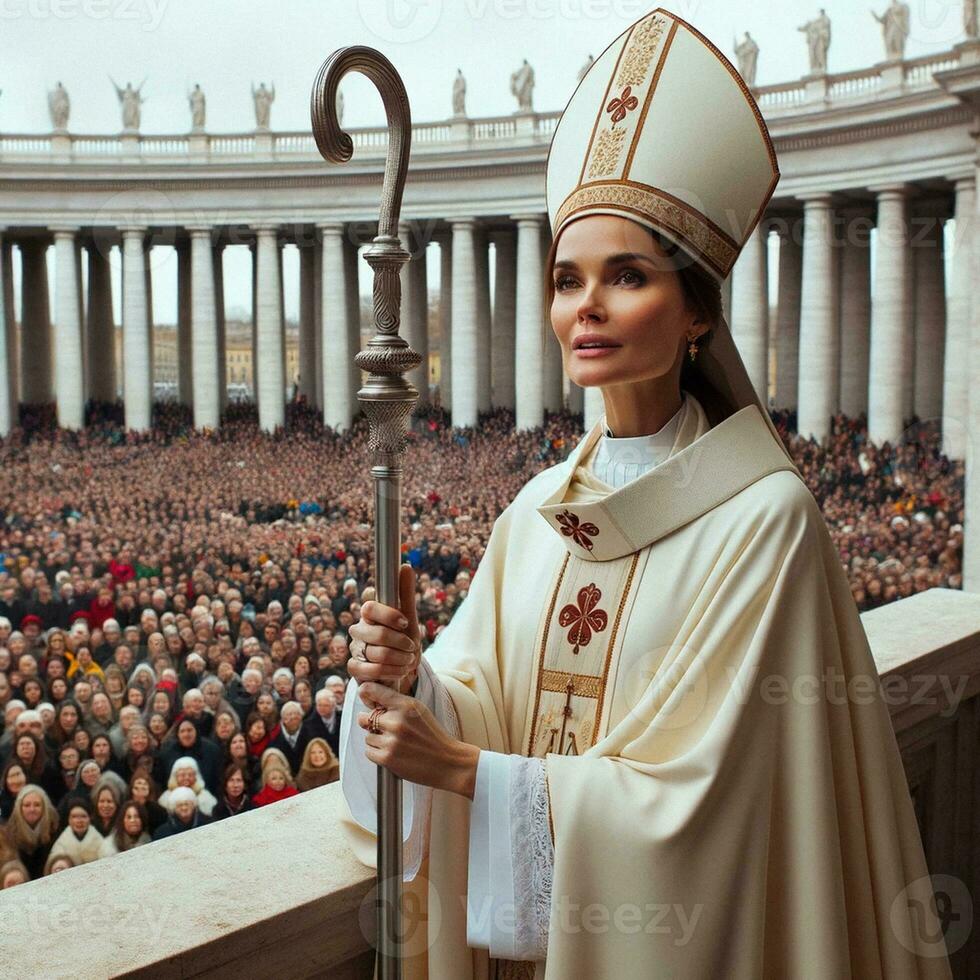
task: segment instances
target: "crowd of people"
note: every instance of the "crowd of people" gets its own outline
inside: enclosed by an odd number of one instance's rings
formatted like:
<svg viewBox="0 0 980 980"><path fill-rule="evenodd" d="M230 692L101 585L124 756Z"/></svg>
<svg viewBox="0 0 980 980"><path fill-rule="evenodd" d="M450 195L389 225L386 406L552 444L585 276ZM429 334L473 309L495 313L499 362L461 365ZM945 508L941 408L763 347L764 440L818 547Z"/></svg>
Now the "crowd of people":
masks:
<svg viewBox="0 0 980 980"><path fill-rule="evenodd" d="M314 410L300 402L290 405L283 432L261 434L253 406L235 403L215 432L195 432L186 408L158 403L149 433L126 433L119 405L90 405L84 431L58 431L50 410L25 410L19 428L0 444L0 888L105 857L329 783L339 777L338 742L348 676L349 630L373 591L373 489L364 419L342 434L323 427ZM865 418L836 417L823 443L797 436L793 412L775 412L774 421L825 516L859 609L868 609L934 586L960 587L964 466L946 459L930 426L911 426L900 444L877 446L868 441ZM516 432L513 412L497 408L472 429L453 429L441 408L428 406L413 415L403 480L402 558L416 570L418 611L424 646L432 643L467 593L496 517L535 473L564 459L583 434L581 415L554 413L540 429Z"/></svg>

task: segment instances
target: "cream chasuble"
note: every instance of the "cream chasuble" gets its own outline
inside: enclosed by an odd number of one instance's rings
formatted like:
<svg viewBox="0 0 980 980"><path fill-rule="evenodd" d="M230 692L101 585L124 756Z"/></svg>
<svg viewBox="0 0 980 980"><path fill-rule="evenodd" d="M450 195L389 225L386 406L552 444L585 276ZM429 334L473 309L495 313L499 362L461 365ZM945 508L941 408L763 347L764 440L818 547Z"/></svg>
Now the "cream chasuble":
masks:
<svg viewBox="0 0 980 980"><path fill-rule="evenodd" d="M747 405L711 428L699 402L688 392L669 458L615 491L580 466L596 448L604 418L585 435L566 461L533 477L497 519L468 596L425 657L447 688L463 740L493 751L543 757L546 762L555 858L547 960L538 964L498 961L466 945L469 799L441 791L431 793L427 855L405 892L428 916L414 916L405 977L460 980L534 976L539 980L674 978L907 980L950 977L948 963L920 945L936 919L923 853L900 757L863 628L820 510L758 405ZM374 867L376 838L346 814L342 826L361 861Z"/></svg>

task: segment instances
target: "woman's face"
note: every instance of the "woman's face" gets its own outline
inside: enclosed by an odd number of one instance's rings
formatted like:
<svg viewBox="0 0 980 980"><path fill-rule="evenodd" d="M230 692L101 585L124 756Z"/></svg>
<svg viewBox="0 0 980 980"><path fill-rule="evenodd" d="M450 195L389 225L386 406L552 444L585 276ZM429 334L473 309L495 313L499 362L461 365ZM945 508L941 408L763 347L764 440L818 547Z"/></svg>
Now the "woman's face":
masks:
<svg viewBox="0 0 980 980"><path fill-rule="evenodd" d="M133 686L128 688L126 698L128 704L136 706L138 708L142 708L145 701L144 693L140 687Z"/></svg>
<svg viewBox="0 0 980 980"><path fill-rule="evenodd" d="M184 786L193 788L196 781L196 774L195 770L189 767L183 767L178 769L175 775L176 782L178 786Z"/></svg>
<svg viewBox="0 0 980 980"><path fill-rule="evenodd" d="M81 781L85 785L92 788L98 780L101 774L101 770L97 764L86 765L82 771Z"/></svg>
<svg viewBox="0 0 980 980"><path fill-rule="evenodd" d="M222 694L222 688L214 684L209 684L204 688L203 693L204 700L206 705L213 710L216 710L219 706Z"/></svg>
<svg viewBox="0 0 980 980"><path fill-rule="evenodd" d="M215 725L215 732L218 738L222 740L228 740L235 731L234 723L231 718L226 714L220 714L217 718Z"/></svg>
<svg viewBox="0 0 980 980"><path fill-rule="evenodd" d="M247 746L245 736L240 732L231 737L229 744L229 753L232 758L244 758L247 754Z"/></svg>
<svg viewBox="0 0 980 980"><path fill-rule="evenodd" d="M177 735L178 741L183 747L188 748L194 745L196 738L196 729L193 723L189 721L183 721L178 727Z"/></svg>
<svg viewBox="0 0 980 980"><path fill-rule="evenodd" d="M275 702L273 697L270 693L264 692L258 696L256 703L256 710L265 715L274 713L275 709Z"/></svg>
<svg viewBox="0 0 980 980"><path fill-rule="evenodd" d="M151 704L152 710L163 714L169 712L170 703L168 695L164 691L159 691L154 694Z"/></svg>
<svg viewBox="0 0 980 980"><path fill-rule="evenodd" d="M141 754L146 752L149 747L149 739L148 734L143 728L131 730L130 735L130 746L132 751L136 754Z"/></svg>
<svg viewBox="0 0 980 980"><path fill-rule="evenodd" d="M73 739L73 744L79 749L80 753L87 753L91 743L91 737L86 729L79 728L74 732Z"/></svg>
<svg viewBox="0 0 980 980"><path fill-rule="evenodd" d="M252 722L249 728L248 734L251 741L257 742L264 738L266 733L266 727L264 721L257 719Z"/></svg>
<svg viewBox="0 0 980 980"><path fill-rule="evenodd" d="M116 814L117 805L114 797L110 791L106 789L100 792L97 803L97 810L100 817L103 821L108 821Z"/></svg>
<svg viewBox="0 0 980 980"><path fill-rule="evenodd" d="M235 771L228 779L226 785L226 790L227 794L233 797L238 797L244 792L245 786L243 777L239 771Z"/></svg>
<svg viewBox="0 0 980 980"><path fill-rule="evenodd" d="M312 765L319 768L325 766L327 762L327 755L323 747L318 744L314 744L310 750L310 761Z"/></svg>
<svg viewBox="0 0 980 980"><path fill-rule="evenodd" d="M35 827L41 820L43 813L43 804L40 796L35 793L29 793L21 800L21 814L26 823L31 827Z"/></svg>
<svg viewBox="0 0 980 980"><path fill-rule="evenodd" d="M79 835L84 835L90 824L90 820L89 815L86 810L81 807L73 807L69 814L69 825L74 832Z"/></svg>
<svg viewBox="0 0 980 980"><path fill-rule="evenodd" d="M702 333L707 325L694 326L694 313L687 310L679 274L671 268L662 249L646 228L629 219L610 215L592 215L569 223L559 235L552 278L555 288L550 320L562 352L563 366L571 381L583 387L630 385L664 378L675 386L673 378L685 352L688 336ZM579 334L595 333L615 345L598 352L578 352L573 346Z"/></svg>
<svg viewBox="0 0 980 980"><path fill-rule="evenodd" d="M16 756L25 766L30 766L36 757L37 749L35 742L30 736L23 735L18 738L16 745Z"/></svg>
<svg viewBox="0 0 980 980"><path fill-rule="evenodd" d="M65 679L60 677L52 680L50 687L51 698L55 701L62 701L67 694L67 683Z"/></svg>
<svg viewBox="0 0 980 980"><path fill-rule="evenodd" d="M10 765L10 767L6 774L4 787L11 796L15 796L23 787L27 782L27 777L24 769L19 765Z"/></svg>
<svg viewBox="0 0 980 980"><path fill-rule="evenodd" d="M59 713L60 722L62 729L66 732L72 731L78 725L78 714L74 705L70 704L66 704L61 709Z"/></svg>
<svg viewBox="0 0 980 980"><path fill-rule="evenodd" d="M149 723L150 732L159 740L166 733L168 726L165 718L162 714L156 713L151 716Z"/></svg>
<svg viewBox="0 0 980 980"><path fill-rule="evenodd" d="M149 797L149 793L150 789L149 784L146 779L138 778L133 781L131 789L131 793L134 800L139 803L146 803Z"/></svg>
<svg viewBox="0 0 980 980"><path fill-rule="evenodd" d="M91 746L91 754L94 759L103 765L108 762L111 756L111 745L105 738L99 738L94 740Z"/></svg>
<svg viewBox="0 0 980 980"><path fill-rule="evenodd" d="M55 859L51 864L49 874L53 875L58 872L70 869L74 866L70 859L66 855Z"/></svg>
<svg viewBox="0 0 980 980"><path fill-rule="evenodd" d="M275 791L280 791L285 787L286 783L285 777L282 771L276 768L272 768L269 772L267 778L268 785Z"/></svg>
<svg viewBox="0 0 980 980"><path fill-rule="evenodd" d="M133 806L128 806L123 817L123 830L131 837L136 837L143 831L142 821L138 809Z"/></svg>

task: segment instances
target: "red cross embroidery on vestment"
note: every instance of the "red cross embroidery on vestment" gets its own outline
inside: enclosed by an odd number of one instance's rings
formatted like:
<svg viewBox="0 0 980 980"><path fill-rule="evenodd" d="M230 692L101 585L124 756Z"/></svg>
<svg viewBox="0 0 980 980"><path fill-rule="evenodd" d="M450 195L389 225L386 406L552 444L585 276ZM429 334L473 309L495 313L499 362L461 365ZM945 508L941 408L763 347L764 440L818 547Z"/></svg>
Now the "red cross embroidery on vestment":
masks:
<svg viewBox="0 0 980 980"><path fill-rule="evenodd" d="M567 509L556 515L556 520L561 525L562 535L571 537L573 541L590 552L593 550L593 543L591 539L599 534L599 528L591 522L581 522L578 516Z"/></svg>
<svg viewBox="0 0 980 980"><path fill-rule="evenodd" d="M589 645L593 632L600 632L607 627L608 617L605 611L595 608L601 597L601 592L593 582L578 591L578 604L568 604L560 611L559 622L562 627L570 627L567 639L573 646L573 654L578 654L580 648Z"/></svg>

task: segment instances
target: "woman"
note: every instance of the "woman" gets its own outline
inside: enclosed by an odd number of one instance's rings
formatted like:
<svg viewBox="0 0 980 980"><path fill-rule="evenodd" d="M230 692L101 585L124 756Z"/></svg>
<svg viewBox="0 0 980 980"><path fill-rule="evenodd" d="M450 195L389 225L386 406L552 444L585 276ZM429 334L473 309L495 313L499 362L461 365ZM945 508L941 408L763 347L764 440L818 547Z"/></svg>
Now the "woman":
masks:
<svg viewBox="0 0 980 980"><path fill-rule="evenodd" d="M16 851L18 859L22 862L32 879L42 876L44 866L58 833L59 821L58 814L46 793L41 787L28 783L20 791L14 803L13 811L4 829L8 844Z"/></svg>
<svg viewBox="0 0 980 980"><path fill-rule="evenodd" d="M303 711L304 719L310 716L314 705L314 692L312 684L310 680L304 677L296 681L294 688L294 698L300 705Z"/></svg>
<svg viewBox="0 0 980 980"><path fill-rule="evenodd" d="M144 806L130 799L121 808L116 819L111 833L102 840L99 851L99 858L109 857L152 841L149 831L149 818Z"/></svg>
<svg viewBox="0 0 980 980"><path fill-rule="evenodd" d="M243 732L236 732L229 740L224 760L225 765L233 763L241 765L247 774L247 792L252 793L257 786L260 769L259 757L250 752L247 738Z"/></svg>
<svg viewBox="0 0 980 980"><path fill-rule="evenodd" d="M263 755L261 762L261 788L253 797L253 802L256 807L264 806L297 795L298 791L291 773L288 762L283 754L278 749L270 748Z"/></svg>
<svg viewBox="0 0 980 980"><path fill-rule="evenodd" d="M154 745L149 733L146 728L139 724L133 724L127 733L126 740L126 752L120 763L120 773L128 782L137 770L142 769L152 774L155 762Z"/></svg>
<svg viewBox="0 0 980 980"><path fill-rule="evenodd" d="M251 781L247 768L239 763L230 763L225 768L221 779L218 802L212 813L212 819L216 821L245 812L254 808L249 789Z"/></svg>
<svg viewBox="0 0 980 980"><path fill-rule="evenodd" d="M43 876L48 876L75 866L75 862L66 853L51 853L46 862L43 871Z"/></svg>
<svg viewBox="0 0 980 980"><path fill-rule="evenodd" d="M83 799L90 803L92 792L102 776L102 772L97 762L91 759L85 759L78 766L71 789L64 793L58 805L59 816L63 826L67 818L68 807L77 799Z"/></svg>
<svg viewBox="0 0 980 980"><path fill-rule="evenodd" d="M24 766L14 758L7 762L0 776L0 823L5 823L9 818L12 812L15 799L20 791L29 781Z"/></svg>
<svg viewBox="0 0 980 980"><path fill-rule="evenodd" d="M296 785L300 791L306 791L339 780L340 770L339 762L333 751L324 739L315 737L307 744L296 780Z"/></svg>
<svg viewBox="0 0 980 980"><path fill-rule="evenodd" d="M26 882L30 880L29 872L26 866L21 862L17 860L12 860L3 863L0 867L0 890L4 890Z"/></svg>
<svg viewBox="0 0 980 980"><path fill-rule="evenodd" d="M115 758L111 739L108 734L103 733L93 736L89 749L90 757L98 762L103 772L108 771L121 775L120 767Z"/></svg>
<svg viewBox="0 0 980 980"><path fill-rule="evenodd" d="M21 700L23 700L27 709L37 709L38 705L44 700L44 689L39 679L35 677L28 677L23 682L21 686Z"/></svg>
<svg viewBox="0 0 980 980"><path fill-rule="evenodd" d="M159 804L157 787L150 774L138 769L129 780L129 798L143 807L146 811L148 818L148 832L152 835L162 825L167 821L168 815L166 809Z"/></svg>
<svg viewBox="0 0 980 980"><path fill-rule="evenodd" d="M75 732L81 725L81 710L75 699L67 698L57 705L55 721L52 733L59 746L72 741Z"/></svg>
<svg viewBox="0 0 980 980"><path fill-rule="evenodd" d="M238 715L232 709L222 709L215 715L212 732L208 737L224 754L229 740L239 729Z"/></svg>
<svg viewBox="0 0 980 980"><path fill-rule="evenodd" d="M173 764L166 790L159 799L160 804L169 812L173 812L171 802L174 789L182 786L191 788L196 796L197 807L200 813L206 817L210 817L217 803L215 798L206 787L201 775L196 759L190 756L177 758Z"/></svg>
<svg viewBox="0 0 980 980"><path fill-rule="evenodd" d="M116 719L111 702L107 693L103 692L93 693L89 716L85 723L85 727L93 737L98 734L107 734L115 723Z"/></svg>
<svg viewBox="0 0 980 980"><path fill-rule="evenodd" d="M15 740L12 758L21 764L29 782L41 786L51 796L56 797L60 791L60 782L58 774L54 766L50 764L42 741L30 732L22 732Z"/></svg>
<svg viewBox="0 0 980 980"><path fill-rule="evenodd" d="M67 682L65 678L60 676L51 679L48 683L47 697L51 704L56 707L69 696L69 690Z"/></svg>
<svg viewBox="0 0 980 980"><path fill-rule="evenodd" d="M271 742L273 737L270 731L265 717L256 710L252 712L247 716L244 728L249 754L256 759L260 758Z"/></svg>
<svg viewBox="0 0 980 980"><path fill-rule="evenodd" d="M779 178L775 154L759 109L733 66L690 25L659 8L633 25L590 66L556 127L548 160L546 193L553 240L545 265L551 324L569 380L583 389L597 420L564 462L536 474L497 519L467 597L423 658L411 570L400 569L399 609L365 602L348 667L367 710L343 712L345 832L364 864L375 862L375 762L401 777L418 819L404 848L406 888L426 908L429 881L442 906L466 909L405 967L411 976L647 977L652 969L677 978L840 977L947 978L949 963L926 944L939 926L904 770L867 641L826 523L758 396L721 312L720 286L759 223ZM787 687L836 671L874 693L859 703L831 694L775 701L765 683L774 677ZM654 910L666 903L699 919L683 936L652 921L596 929L583 910Z"/></svg>
<svg viewBox="0 0 980 980"><path fill-rule="evenodd" d="M51 855L64 854L71 858L75 865L85 864L98 859L103 837L92 824L90 807L83 799L75 799L67 811L67 825L55 841L51 849Z"/></svg>
<svg viewBox="0 0 980 980"><path fill-rule="evenodd" d="M166 781L175 760L181 757L193 757L205 783L209 789L217 788L220 769L220 751L212 741L201 737L195 724L190 718L184 717L176 725L173 734L163 742L157 761L156 774L159 782Z"/></svg>
<svg viewBox="0 0 980 980"><path fill-rule="evenodd" d="M114 828L122 799L122 795L114 781L111 782L102 777L93 789L91 794L92 808L92 823L97 832L103 837L109 836Z"/></svg>
<svg viewBox="0 0 980 980"><path fill-rule="evenodd" d="M105 668L105 692L109 699L113 710L116 716L126 702L127 682L125 673L117 663L110 663Z"/></svg>

